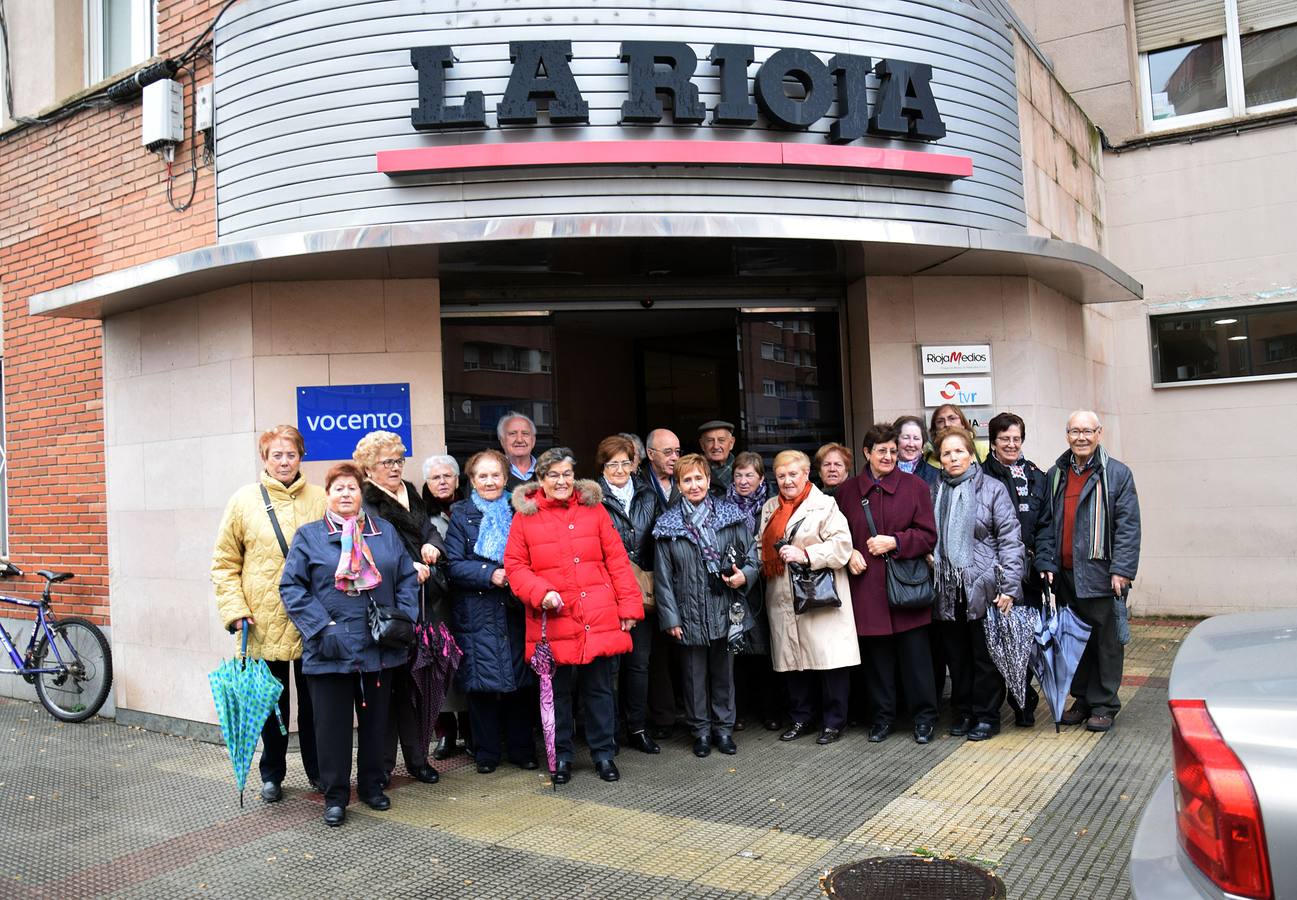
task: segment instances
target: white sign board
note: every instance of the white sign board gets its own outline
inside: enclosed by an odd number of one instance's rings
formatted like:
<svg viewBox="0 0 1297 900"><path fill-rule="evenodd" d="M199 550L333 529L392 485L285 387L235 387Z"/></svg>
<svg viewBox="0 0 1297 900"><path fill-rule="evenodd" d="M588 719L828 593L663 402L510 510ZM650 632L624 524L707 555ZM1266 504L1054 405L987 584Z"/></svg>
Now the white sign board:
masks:
<svg viewBox="0 0 1297 900"><path fill-rule="evenodd" d="M929 375L944 373L989 373L991 369L991 349L989 344L983 345L924 345L920 347L922 374Z"/></svg>
<svg viewBox="0 0 1297 900"><path fill-rule="evenodd" d="M992 378L987 376L943 375L936 377L924 377L923 382L924 406L933 408L949 403L963 407L978 406L989 406L993 404L992 385Z"/></svg>

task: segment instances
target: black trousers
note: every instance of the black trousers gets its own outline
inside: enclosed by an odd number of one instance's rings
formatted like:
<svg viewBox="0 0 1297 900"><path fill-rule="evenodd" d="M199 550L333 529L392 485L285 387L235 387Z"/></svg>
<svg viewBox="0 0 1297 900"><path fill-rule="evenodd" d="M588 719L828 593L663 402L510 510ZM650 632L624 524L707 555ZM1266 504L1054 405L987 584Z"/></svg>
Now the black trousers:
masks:
<svg viewBox="0 0 1297 900"><path fill-rule="evenodd" d="M408 772L428 764L428 746L421 742L419 732L419 698L410 676L409 663L386 671L383 678L391 677L390 713L386 725L386 739L383 764L385 774L390 774L395 768L398 741Z"/></svg>
<svg viewBox="0 0 1297 900"><path fill-rule="evenodd" d="M646 608L644 620L637 623L630 633L633 645L631 652L612 658L617 677L621 708L628 734L644 730L649 725L651 688L653 681L653 657L654 643L659 640L658 616L655 608ZM669 715L654 715L652 725L659 727L670 725L674 720L673 708ZM669 671L667 677L667 690L670 691Z"/></svg>
<svg viewBox="0 0 1297 900"><path fill-rule="evenodd" d="M476 763L495 765L500 762L502 743L511 762L520 763L536 758L531 726L534 692L521 690L510 692L468 692L466 696L474 743L474 755Z"/></svg>
<svg viewBox="0 0 1297 900"><path fill-rule="evenodd" d="M929 626L924 626L889 635L859 637L860 654L866 670L866 682L875 724L892 724L896 721L898 704L897 691L898 677L903 690L913 724L934 724L937 718L937 707L930 650Z"/></svg>
<svg viewBox="0 0 1297 900"><path fill-rule="evenodd" d="M1092 714L1113 717L1120 711L1121 703L1118 693L1124 669L1124 647L1118 642L1114 609L1114 599L1111 595L1095 598L1076 597L1073 571L1064 569L1055 581L1058 601L1068 606L1085 622L1091 626L1092 631L1072 681L1071 693L1078 703Z"/></svg>
<svg viewBox="0 0 1297 900"><path fill-rule="evenodd" d="M807 723L813 720L818 707L823 728L840 730L845 727L847 720L847 707L850 690L850 676L853 666L826 670L789 671L784 673L789 702L789 715L793 722Z"/></svg>
<svg viewBox="0 0 1297 900"><path fill-rule="evenodd" d="M582 666L563 665L557 666L553 680L555 718L556 756L558 761L571 762L574 754L574 689L579 687L584 715L584 730L592 759L596 762L613 759L617 749L614 736L616 715L616 707L613 683L613 660L609 657L599 657Z"/></svg>
<svg viewBox="0 0 1297 900"><path fill-rule="evenodd" d="M990 655L985 638L984 619L969 621L963 619L965 612L962 602L956 608L957 622L942 621L933 623L940 636L950 674L951 686L951 706L956 718L968 717L979 722L998 723L1005 696L1004 682Z"/></svg>
<svg viewBox="0 0 1297 900"><path fill-rule="evenodd" d="M308 675L307 680L314 706L317 749L321 780L325 787L325 807L346 806L350 798L353 712L357 720L357 794L362 797L372 797L381 793L385 774L383 760L390 701L393 669L378 672L317 675Z"/></svg>
<svg viewBox="0 0 1297 900"><path fill-rule="evenodd" d="M633 641L637 632L643 629L651 634L652 638L649 653L648 691L647 700L648 706L647 719L650 726L660 728L669 728L674 725L676 718L676 703L675 682L679 673L678 642L668 637L654 625L650 630L647 621L638 624L631 632Z"/></svg>
<svg viewBox="0 0 1297 900"><path fill-rule="evenodd" d="M734 677L736 701L739 719L750 719L755 718L765 721L783 722L786 712L786 693L773 670L770 656L766 654L756 654L740 653L734 658Z"/></svg>
<svg viewBox="0 0 1297 900"><path fill-rule="evenodd" d="M291 724L290 711L290 678L298 700L299 749L304 769L309 779L314 782L319 779L312 701L300 660L267 660L267 667L283 687L278 704L283 723L287 729ZM280 784L286 776L286 762L289 737L279 731L279 720L271 713L262 731L263 751L258 764L262 781Z"/></svg>

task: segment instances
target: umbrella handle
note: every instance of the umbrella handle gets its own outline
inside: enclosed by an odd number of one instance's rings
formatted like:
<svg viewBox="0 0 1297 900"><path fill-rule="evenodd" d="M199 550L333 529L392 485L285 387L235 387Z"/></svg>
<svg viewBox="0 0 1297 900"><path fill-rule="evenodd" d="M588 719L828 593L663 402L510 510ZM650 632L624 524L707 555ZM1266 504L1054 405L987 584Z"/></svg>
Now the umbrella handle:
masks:
<svg viewBox="0 0 1297 900"><path fill-rule="evenodd" d="M249 631L247 619L245 617L242 622L241 651L241 658L246 662Z"/></svg>

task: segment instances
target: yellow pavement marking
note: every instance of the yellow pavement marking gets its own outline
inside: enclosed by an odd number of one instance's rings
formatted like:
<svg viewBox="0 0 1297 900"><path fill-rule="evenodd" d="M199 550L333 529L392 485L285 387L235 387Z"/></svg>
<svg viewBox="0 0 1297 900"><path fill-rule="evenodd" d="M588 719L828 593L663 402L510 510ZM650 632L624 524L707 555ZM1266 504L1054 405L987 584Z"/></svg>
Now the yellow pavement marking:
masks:
<svg viewBox="0 0 1297 900"><path fill-rule="evenodd" d="M603 805L550 792L536 776L511 773L492 778L490 789L442 781L445 791L434 793L405 786L392 792L394 802L390 811L378 814L359 806L357 813L413 826L430 827L470 840L580 862L766 896L780 889L833 847L836 842L777 831ZM593 777L593 773L579 772L578 777Z"/></svg>

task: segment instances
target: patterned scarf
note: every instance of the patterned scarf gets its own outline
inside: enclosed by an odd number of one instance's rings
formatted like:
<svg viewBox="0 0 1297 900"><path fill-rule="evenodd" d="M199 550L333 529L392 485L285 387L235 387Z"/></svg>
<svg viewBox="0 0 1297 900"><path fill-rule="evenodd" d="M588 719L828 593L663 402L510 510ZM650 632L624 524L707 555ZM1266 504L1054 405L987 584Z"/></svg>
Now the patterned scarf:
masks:
<svg viewBox="0 0 1297 900"><path fill-rule="evenodd" d="M809 481L798 495L791 500L779 495L778 500L778 507L773 514L762 535L761 542L762 570L765 577L776 577L784 574L785 566L775 547L775 543L782 539L792 516L809 495L812 486Z"/></svg>
<svg viewBox="0 0 1297 900"><path fill-rule="evenodd" d="M382 578L364 538L364 516L344 517L330 510L326 510L326 518L341 532L341 550L339 563L335 575L335 588L351 595L374 588L381 583Z"/></svg>
<svg viewBox="0 0 1297 900"><path fill-rule="evenodd" d="M765 481L761 481L756 490L747 496L739 494L732 483L727 489L725 498L737 506L744 515L747 522L749 532L755 535L758 527L760 511L768 497L768 485Z"/></svg>
<svg viewBox="0 0 1297 900"><path fill-rule="evenodd" d="M974 555L974 530L976 523L976 499L974 479L981 469L974 461L961 476L952 477L942 472L936 499L938 541L933 553L938 587L944 597L953 597L960 588L966 587L965 571L972 564Z"/></svg>
<svg viewBox="0 0 1297 900"><path fill-rule="evenodd" d="M483 516L474 548L475 555L496 562L502 562L513 515L513 511L505 494L492 501L485 500L474 490L469 496L475 507L482 512Z"/></svg>
<svg viewBox="0 0 1297 900"><path fill-rule="evenodd" d="M1074 455L1069 454L1069 460L1072 468L1079 474L1092 466L1097 465L1096 477L1099 483L1090 496L1091 510L1091 528L1088 536L1089 550L1089 558L1095 560L1105 560L1111 557L1111 536L1109 532L1110 512L1110 500L1108 482L1106 475L1108 456L1106 449L1100 446L1084 465L1077 467ZM1053 472L1051 487L1051 495L1057 497L1062 478L1062 467L1056 466Z"/></svg>
<svg viewBox="0 0 1297 900"><path fill-rule="evenodd" d="M618 502L624 511L629 515L631 503L633 499L635 490L635 483L633 479L628 479L626 483L620 487L615 486L605 478L603 481L609 492Z"/></svg>
<svg viewBox="0 0 1297 900"><path fill-rule="evenodd" d="M897 466L901 471L910 474L914 474L918 466L923 463L922 456L917 456L915 459L908 461L898 459Z"/></svg>
<svg viewBox="0 0 1297 900"><path fill-rule="evenodd" d="M717 575L720 571L720 556L719 537L714 527L710 524L714 511L714 504L712 498L709 494L700 503L695 504L685 498L681 499L683 524L686 532L701 552L708 572Z"/></svg>

